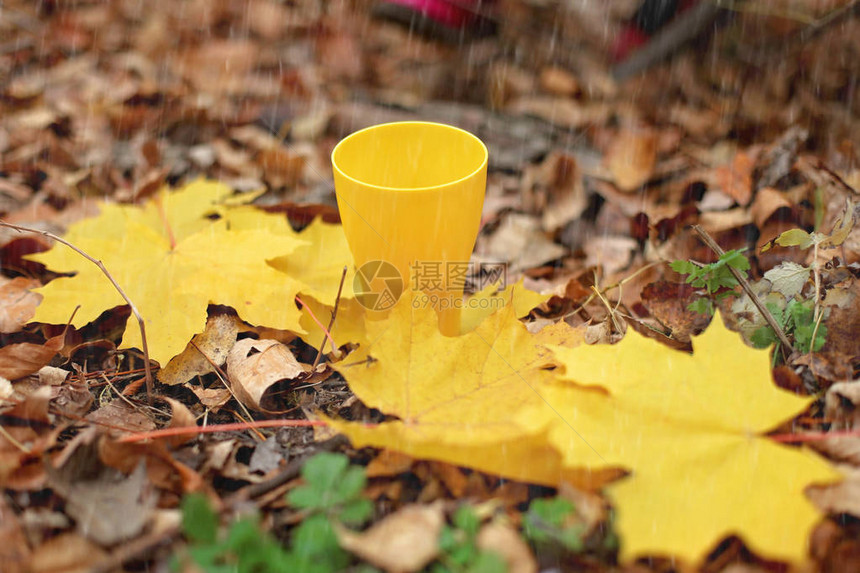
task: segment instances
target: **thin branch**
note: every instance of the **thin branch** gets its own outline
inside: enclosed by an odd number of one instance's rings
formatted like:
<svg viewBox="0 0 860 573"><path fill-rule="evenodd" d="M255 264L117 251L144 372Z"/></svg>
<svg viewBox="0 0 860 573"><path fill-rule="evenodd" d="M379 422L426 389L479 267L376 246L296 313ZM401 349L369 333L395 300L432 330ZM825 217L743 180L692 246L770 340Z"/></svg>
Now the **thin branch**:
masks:
<svg viewBox="0 0 860 573"><path fill-rule="evenodd" d="M344 266L335 303L332 313L330 322L328 326L329 338L332 348L332 354L337 352L334 341L330 334L336 319L344 283L347 272L347 266ZM319 363L323 353L326 341L325 337L324 337L321 344L314 362L311 368L313 371Z"/></svg>
<svg viewBox="0 0 860 573"><path fill-rule="evenodd" d="M781 327L770 312L759 298L753 291L747 279L736 269L730 265L726 265L729 270L741 286L750 299L776 334L783 346L790 352L793 346ZM694 230L705 243L710 248L721 257L726 253L700 225L692 225Z"/></svg>
<svg viewBox="0 0 860 573"><path fill-rule="evenodd" d="M108 279L131 309L138 323L143 347L145 375L148 402L151 406L154 396L154 385L145 330L145 323L137 308L113 277L101 261L91 256L73 244L52 233L23 226L14 225L0 220L0 225L21 232L27 232L39 234L54 240L70 248L97 266Z"/></svg>

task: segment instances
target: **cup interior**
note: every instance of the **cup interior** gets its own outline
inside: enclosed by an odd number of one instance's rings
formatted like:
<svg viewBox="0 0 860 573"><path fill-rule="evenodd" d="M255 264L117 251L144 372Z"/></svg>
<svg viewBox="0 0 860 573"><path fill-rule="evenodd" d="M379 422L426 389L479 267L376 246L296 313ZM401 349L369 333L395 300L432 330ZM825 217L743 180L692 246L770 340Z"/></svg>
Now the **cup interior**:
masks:
<svg viewBox="0 0 860 573"><path fill-rule="evenodd" d="M364 185L390 189L409 190L423 189L449 185L468 178L481 170L487 161L488 153L484 144L475 136L463 130L448 125L422 122L402 122L374 126L354 133L340 142L334 150L332 156L333 166L344 176Z"/></svg>

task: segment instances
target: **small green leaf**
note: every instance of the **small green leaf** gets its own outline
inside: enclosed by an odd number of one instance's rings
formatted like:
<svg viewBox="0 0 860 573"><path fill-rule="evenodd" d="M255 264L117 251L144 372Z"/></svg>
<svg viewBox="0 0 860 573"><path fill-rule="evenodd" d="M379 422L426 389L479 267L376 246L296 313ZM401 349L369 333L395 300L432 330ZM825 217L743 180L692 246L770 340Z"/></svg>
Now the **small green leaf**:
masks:
<svg viewBox="0 0 860 573"><path fill-rule="evenodd" d="M465 505L461 505L454 513L452 520L455 526L459 529L463 530L470 538L476 535L480 526L480 520L479 518L471 506Z"/></svg>
<svg viewBox="0 0 860 573"><path fill-rule="evenodd" d="M670 266L672 269L680 274L690 274L695 272L699 267L689 261L683 260L676 260L672 262L671 261Z"/></svg>
<svg viewBox="0 0 860 573"><path fill-rule="evenodd" d="M750 336L750 341L754 347L762 349L767 348L774 344L778 340L774 331L770 327L765 325L754 331Z"/></svg>
<svg viewBox="0 0 860 573"><path fill-rule="evenodd" d="M310 459L306 462L301 471L302 476L306 482L319 490L323 491L331 489L335 489L336 484L340 481L349 464L349 460L347 456L339 453L321 452Z"/></svg>
<svg viewBox="0 0 860 573"><path fill-rule="evenodd" d="M528 513L538 518L547 524L558 527L562 525L567 518L575 511L574 505L569 501L563 498L556 497L552 498L536 499L532 501L529 507Z"/></svg>
<svg viewBox="0 0 860 573"><path fill-rule="evenodd" d="M708 316L712 316L714 312L713 302L709 298L702 297L688 304L687 309L698 313L704 315Z"/></svg>
<svg viewBox="0 0 860 573"><path fill-rule="evenodd" d="M364 468L354 466L349 468L342 477L340 481L336 486L336 490L340 500L345 501L353 499L359 496L363 490L366 484L366 478Z"/></svg>
<svg viewBox="0 0 860 573"><path fill-rule="evenodd" d="M321 514L317 514L305 518L293 531L293 540L292 544L293 550L300 558L311 560L318 557L322 557L331 552L342 551L339 546L336 535L327 516Z"/></svg>
<svg viewBox="0 0 860 573"><path fill-rule="evenodd" d="M495 552L487 551L479 551L476 555L470 566L465 570L469 573L507 573L507 564L503 558Z"/></svg>
<svg viewBox="0 0 860 573"><path fill-rule="evenodd" d="M194 493L184 497L181 504L183 530L186 537L193 542L200 543L212 543L216 542L219 520L218 515L211 507L203 494Z"/></svg>
<svg viewBox="0 0 860 573"><path fill-rule="evenodd" d="M287 493L287 501L294 507L298 509L321 510L324 508L325 496L325 492L319 490L315 487L309 485L299 486Z"/></svg>
<svg viewBox="0 0 860 573"><path fill-rule="evenodd" d="M357 526L363 524L370 518L373 513L373 505L371 501L366 499L357 499L349 502L342 507L338 515L338 519L345 524Z"/></svg>

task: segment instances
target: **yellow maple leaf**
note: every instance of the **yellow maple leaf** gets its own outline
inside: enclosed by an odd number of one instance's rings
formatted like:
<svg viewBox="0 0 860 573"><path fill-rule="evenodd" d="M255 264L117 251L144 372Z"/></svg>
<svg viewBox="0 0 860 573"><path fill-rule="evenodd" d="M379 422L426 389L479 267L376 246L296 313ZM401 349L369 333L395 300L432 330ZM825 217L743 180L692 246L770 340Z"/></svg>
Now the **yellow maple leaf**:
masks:
<svg viewBox="0 0 860 573"><path fill-rule="evenodd" d="M268 261L270 265L303 283L301 292L330 307L334 305L344 268L348 267L341 294L342 299L354 299L353 282L355 274L352 256L341 225L326 223L319 217L298 233L293 230L284 216L265 213L251 206L238 206L220 211L234 230L264 230L280 236L288 236L301 240L303 244L287 255L277 256Z"/></svg>
<svg viewBox="0 0 860 573"><path fill-rule="evenodd" d="M413 456L443 460L522 480L555 486L562 480L593 485L617 474L614 468L601 468L599 457L582 441L579 449L583 459L591 461L594 471L561 467L559 453L549 446L545 432L531 432L514 420L513 413L525 408L543 409L547 418L555 414L535 388L541 379L551 380L552 374L543 368L549 356L540 343L577 343L582 333L563 324L545 329L537 336L531 335L515 317L515 307L509 304L489 317L472 332L456 337L445 337L438 331L436 313L430 308L414 308L412 295L407 291L386 319L366 323L369 346L336 367L347 380L352 390L365 404L397 417L399 421L372 426L333 420L331 425L345 434L358 446L371 445L390 448Z"/></svg>
<svg viewBox="0 0 860 573"><path fill-rule="evenodd" d="M232 192L225 186L216 182L197 181L175 192L163 190L144 206L100 204L100 216L71 225L65 239L101 261L138 308L146 322L150 356L162 365L184 349L191 337L204 330L208 303L228 305L236 309L242 319L254 324L302 332L294 299L302 284L270 266L265 261L290 252L303 244L297 237L272 233L265 230L232 230L226 220L208 218L223 212L220 203ZM77 327L92 321L102 312L125 302L95 266L64 246L56 245L51 250L30 257L58 273L76 272L75 276L58 278L39 290L44 298L33 320L48 323L65 323L77 305L82 307L73 320ZM130 317L122 342L122 347L142 347L136 320Z"/></svg>
<svg viewBox="0 0 860 573"><path fill-rule="evenodd" d="M512 284L497 292L497 284L489 285L465 301L461 321L461 332L468 332L475 329L485 318L509 303L513 304L516 317L524 317L534 308L549 299L552 295L542 295L526 288L523 284L523 278L516 283Z"/></svg>
<svg viewBox="0 0 860 573"><path fill-rule="evenodd" d="M837 480L838 474L822 459L805 450L780 445L761 435L802 411L810 401L779 389L771 382L769 353L747 347L738 335L727 330L718 316L702 335L693 339L694 355L674 351L631 330L616 346L551 347L566 370L557 381L540 388L551 405L576 420L575 426L608 463L632 468L632 475L609 487L617 508L617 527L622 539L622 557L626 559L645 554L670 554L697 561L725 535L739 534L754 551L766 557L794 561L804 559L807 536L820 516L802 492L809 484ZM538 410L521 416L535 428L545 421L550 427L550 440L563 457L563 465L577 465L581 462L567 427ZM572 387L597 385L610 391L606 397L572 394Z"/></svg>

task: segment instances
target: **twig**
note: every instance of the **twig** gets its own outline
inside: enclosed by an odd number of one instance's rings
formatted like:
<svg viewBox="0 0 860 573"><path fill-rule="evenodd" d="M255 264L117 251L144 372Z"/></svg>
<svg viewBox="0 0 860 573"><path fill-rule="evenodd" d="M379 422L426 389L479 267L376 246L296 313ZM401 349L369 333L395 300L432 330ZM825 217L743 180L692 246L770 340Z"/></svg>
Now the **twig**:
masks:
<svg viewBox="0 0 860 573"><path fill-rule="evenodd" d="M785 349L790 352L793 347L790 341L780 326L765 305L753 291L747 279L736 269L730 265L726 265L729 270L741 286L750 299L776 334ZM700 225L692 225L694 230L705 243L710 248L720 257L726 254L722 249Z"/></svg>
<svg viewBox="0 0 860 573"><path fill-rule="evenodd" d="M121 437L117 441L123 443L130 443L159 438L187 435L233 431L238 431L259 428L304 427L323 426L328 425L322 420L298 420L282 419L280 420L255 420L251 422L247 422L201 426L190 426L172 427L132 434Z"/></svg>
<svg viewBox="0 0 860 573"><path fill-rule="evenodd" d="M302 308L307 310L309 315L314 322L318 325L323 332L324 336L324 341L326 337L330 340L332 345L334 346L334 342L331 335L323 324L319 320L315 315L309 306L296 294L295 299L302 307Z"/></svg>
<svg viewBox="0 0 860 573"><path fill-rule="evenodd" d="M679 15L647 44L635 52L631 56L614 67L611 72L613 77L618 81L623 81L645 70L665 58L680 46L693 39L706 27L713 22L721 8L716 0L703 0L685 12Z"/></svg>
<svg viewBox="0 0 860 573"><path fill-rule="evenodd" d="M22 232L27 232L39 234L54 240L70 248L97 266L108 279L121 296L130 307L138 322L143 347L145 375L148 403L152 405L154 394L154 385L145 330L145 323L137 308L109 272L101 261L91 256L73 244L52 233L23 226L14 225L0 220L0 225Z"/></svg>
<svg viewBox="0 0 860 573"><path fill-rule="evenodd" d="M329 338L332 348L332 354L337 352L334 341L330 334L334 324L338 310L343 287L347 271L347 266L344 266L335 303L332 313L330 322L328 326ZM322 356L326 341L325 337L324 337L321 344L314 362L311 368L313 371L318 364Z"/></svg>

